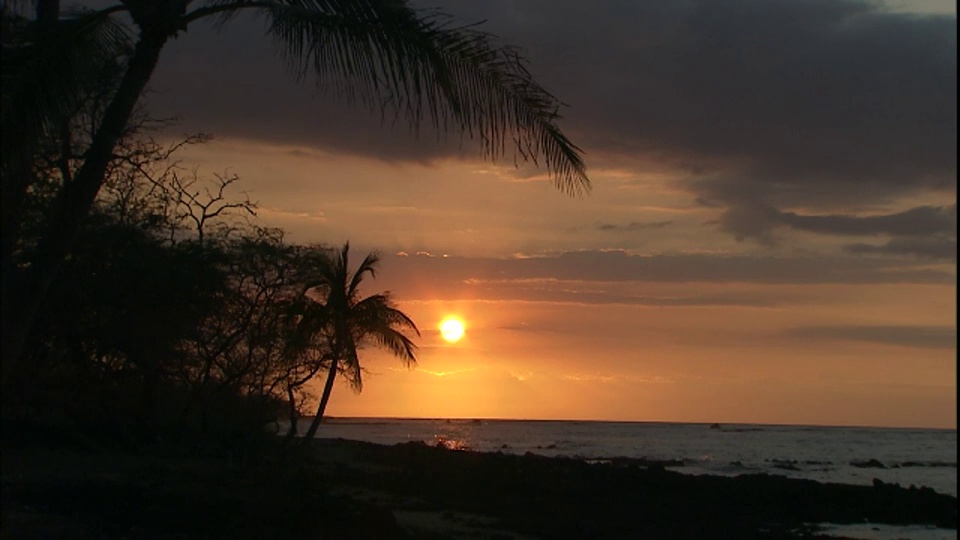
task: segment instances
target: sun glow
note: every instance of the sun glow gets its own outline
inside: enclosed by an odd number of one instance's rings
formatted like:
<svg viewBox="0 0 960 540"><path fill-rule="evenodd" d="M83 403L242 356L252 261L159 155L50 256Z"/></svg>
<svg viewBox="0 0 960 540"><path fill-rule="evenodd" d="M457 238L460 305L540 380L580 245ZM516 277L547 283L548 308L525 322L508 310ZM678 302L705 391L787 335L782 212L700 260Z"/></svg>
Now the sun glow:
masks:
<svg viewBox="0 0 960 540"><path fill-rule="evenodd" d="M446 318L441 322L439 327L443 339L451 343L459 341L464 336L464 325L459 319L453 318Z"/></svg>

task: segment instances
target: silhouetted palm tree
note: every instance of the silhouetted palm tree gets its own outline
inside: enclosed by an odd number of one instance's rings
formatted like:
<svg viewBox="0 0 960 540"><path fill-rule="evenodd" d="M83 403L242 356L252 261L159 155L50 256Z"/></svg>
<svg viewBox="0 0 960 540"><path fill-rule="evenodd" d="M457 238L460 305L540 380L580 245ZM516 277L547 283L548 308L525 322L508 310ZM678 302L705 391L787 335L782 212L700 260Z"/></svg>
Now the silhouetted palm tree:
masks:
<svg viewBox="0 0 960 540"><path fill-rule="evenodd" d="M316 415L304 437L306 442L314 437L324 414L337 374L343 373L358 392L362 387L362 372L358 352L363 346L374 345L386 349L408 366L416 362L416 346L403 331L412 331L419 337L419 332L414 322L394 305L387 292L362 298L359 287L365 276L375 277L379 257L376 251L368 254L354 272L349 268L349 242L339 250L331 251L320 269L321 280L306 293L311 302L307 303L297 326L298 344L305 345L317 339L326 340L330 366Z"/></svg>
<svg viewBox="0 0 960 540"><path fill-rule="evenodd" d="M426 121L439 130L455 129L479 140L486 158L501 158L509 145L522 160L543 161L559 189L572 194L590 189L580 149L568 140L556 124L561 103L531 78L523 59L514 48L495 45L491 36L471 26L453 27L448 16L436 11L416 11L403 0L121 0L118 5L61 19L58 0L38 0L36 20L13 17L4 2L4 35L9 20L22 39L4 39L3 104L3 132L22 134L3 146L3 384L7 383L20 358L22 346L42 300L72 242L81 220L87 215L104 180L116 146L158 62L165 44L198 20L212 18L222 25L243 11L257 14L268 22L268 31L301 80L311 73L373 109L390 108L415 127ZM50 130L48 110L70 110L57 100L70 94L70 77L57 78L67 59L71 69L81 69L90 57L68 53L79 43L104 58L112 59L129 45L130 54L122 56L122 69L76 173L60 190L28 272L15 272L10 260L17 245L22 206L30 182L21 163L7 168L9 157L32 147L32 139ZM124 11L132 21L137 35L123 29L113 16Z"/></svg>

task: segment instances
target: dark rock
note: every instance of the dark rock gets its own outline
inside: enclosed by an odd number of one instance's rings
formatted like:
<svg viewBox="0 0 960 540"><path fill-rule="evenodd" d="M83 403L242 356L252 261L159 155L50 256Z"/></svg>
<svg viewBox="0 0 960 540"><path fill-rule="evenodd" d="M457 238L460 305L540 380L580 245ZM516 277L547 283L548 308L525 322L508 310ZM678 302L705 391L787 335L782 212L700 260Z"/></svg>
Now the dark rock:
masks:
<svg viewBox="0 0 960 540"><path fill-rule="evenodd" d="M644 467L648 468L655 467L661 468L668 467L680 467L685 466L685 462L682 460L669 459L665 460L659 460L644 458L634 458L622 457L602 458L600 461L612 464L621 467Z"/></svg>
<svg viewBox="0 0 960 540"><path fill-rule="evenodd" d="M874 468L885 469L886 467L883 463L875 459L871 459L866 461L856 461L850 462L851 466L859 468Z"/></svg>
<svg viewBox="0 0 960 540"><path fill-rule="evenodd" d="M909 461L898 464L902 467L951 467L956 468L957 466L956 462L932 461L923 462Z"/></svg>
<svg viewBox="0 0 960 540"><path fill-rule="evenodd" d="M278 537L291 538L402 538L405 534L393 515L398 500L409 501L410 509L486 516L496 521L495 529L528 538L794 538L805 523L843 523L910 524L957 528L957 499L926 488L905 488L877 480L874 486L832 484L768 474L742 474L736 477L686 475L634 461L627 466L531 454L520 455L449 451L419 442L390 446L341 440L326 442L316 449L316 456L353 456L347 468L332 466L342 458L333 458L323 467L306 458L297 468L238 471L195 466L190 462L166 468L157 488L142 478L142 467L115 479L87 477L86 481L27 484L5 477L1 494L5 538L11 513L46 507L46 517L75 516L79 528L60 537L123 537L136 525L148 538ZM382 493L377 502L365 501L356 491ZM13 534L9 537L41 537L35 534Z"/></svg>

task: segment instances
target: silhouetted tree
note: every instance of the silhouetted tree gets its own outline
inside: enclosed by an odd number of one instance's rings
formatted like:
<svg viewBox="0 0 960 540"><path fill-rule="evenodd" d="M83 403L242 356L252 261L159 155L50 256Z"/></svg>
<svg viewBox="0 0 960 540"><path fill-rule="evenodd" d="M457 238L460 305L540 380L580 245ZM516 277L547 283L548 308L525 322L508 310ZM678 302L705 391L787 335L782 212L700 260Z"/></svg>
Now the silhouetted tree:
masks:
<svg viewBox="0 0 960 540"><path fill-rule="evenodd" d="M441 130L453 128L480 139L485 157L500 158L508 145L515 144L515 156L544 163L562 190L575 193L590 187L579 151L556 126L560 102L532 79L516 49L494 45L492 37L472 27L452 27L447 16L434 12L418 12L399 0L208 1L193 9L190 0L125 0L109 8L60 17L58 0L40 0L34 21L14 13L4 3L3 80L3 134L20 133L20 137L4 137L3 151L2 378L4 388L15 369L39 306L103 184L116 147L168 41L200 19L213 18L223 24L242 11L256 13L268 20L268 29L300 79L313 71L321 82L332 83L345 95L358 98L370 108L390 107L415 127L425 120ZM76 174L57 193L31 265L17 270L10 261L18 242L23 203L31 183L29 156L33 156L36 138L62 127L59 111L71 112L73 92L104 65L122 66L105 107L98 118ZM137 37L112 17L123 11L131 18Z"/></svg>
<svg viewBox="0 0 960 540"><path fill-rule="evenodd" d="M30 341L29 383L10 389L41 411L56 403L80 426L120 424L149 439L158 432L157 415L173 377L189 353L182 345L197 334L200 323L218 312L227 280L218 254L191 241L168 245L139 227L112 222L110 218L96 213L80 233L77 248L63 266L63 276L52 283L51 294L40 310L37 329ZM70 406L48 383L57 386L69 385L76 399Z"/></svg>
<svg viewBox="0 0 960 540"><path fill-rule="evenodd" d="M188 409L189 397L206 359L197 345L210 337L210 328L239 328L235 342L277 343L273 349L282 347L282 334L267 335L266 325L235 320L239 311L231 309L241 289L256 311L284 312L274 298L258 296L238 285L245 278L262 279L262 265L241 262L251 256L239 246L265 236L280 240L280 235L251 225L245 218L255 214L255 203L227 192L237 178L218 178L210 184L199 179L195 172L186 171L171 157L178 148L205 140L202 135L164 147L141 133L156 122L141 117L118 145L103 189L78 234L78 242L51 286L51 295L39 308L37 325L29 337L18 385L3 394L5 411L14 403L14 415L48 415L56 409L68 413L58 424L138 426L135 433L150 436L177 423L166 417L164 426L156 425L154 413ZM36 178L24 203L24 227L14 261L22 267L32 264L42 223L61 185L70 181L76 166L72 145L82 144L84 129L95 103L90 102L70 120L70 132L52 135L42 141L33 170ZM204 415L216 399L220 411L239 408L237 398L262 397L266 402L280 397L280 392L254 392L246 373L254 370L280 379L264 354L245 356L246 371L231 370L232 378L217 374L196 402ZM303 291L292 284L285 284L287 299ZM278 259L272 252L261 258Z"/></svg>
<svg viewBox="0 0 960 540"><path fill-rule="evenodd" d="M103 109L89 106L92 98L100 94L99 101L105 105L116 86L122 70L122 59L130 52L130 34L110 17L111 11L98 12L87 11L60 18L60 0L37 0L34 20L14 9L18 3L3 2L0 12L2 48L2 140L0 144L2 151L2 236L3 294L10 289L12 254L20 237L24 206L35 177L35 157L46 154L41 146L57 139L61 147L59 165L66 166L73 157L83 153L71 145L70 137L85 133L72 130L72 123L81 111L97 116L97 126ZM114 133L118 141L128 120Z"/></svg>
<svg viewBox="0 0 960 540"><path fill-rule="evenodd" d="M315 436L329 400L337 374L343 371L356 391L362 390L362 372L358 352L363 346L374 345L386 349L407 365L415 363L416 346L403 331L408 330L420 336L415 323L395 306L387 293L361 297L360 286L365 276L374 277L380 259L376 252L368 254L354 272L349 268L349 242L340 249L328 252L320 269L321 279L306 294L310 302L305 302L297 327L298 343L304 345L320 339L326 342L330 363L326 380L315 416L305 436L305 443Z"/></svg>
<svg viewBox="0 0 960 540"><path fill-rule="evenodd" d="M200 414L200 429L206 430L208 409L218 395L229 394L285 399L290 391L297 392L303 383L291 384L291 380L303 378L301 360L306 355L289 355L286 344L290 330L289 315L291 307L303 293L307 282L316 279L316 250L284 243L280 232L256 228L230 241L217 243L229 261L225 269L229 285L219 310L200 323L197 336L187 344L193 354L183 371L182 380L192 390L183 415L194 409ZM206 246L213 247L208 238Z"/></svg>

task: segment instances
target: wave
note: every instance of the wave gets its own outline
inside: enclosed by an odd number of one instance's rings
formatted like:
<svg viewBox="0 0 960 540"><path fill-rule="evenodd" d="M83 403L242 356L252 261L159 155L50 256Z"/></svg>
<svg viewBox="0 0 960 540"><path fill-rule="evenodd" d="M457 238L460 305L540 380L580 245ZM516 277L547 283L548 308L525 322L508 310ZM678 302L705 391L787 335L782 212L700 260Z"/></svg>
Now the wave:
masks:
<svg viewBox="0 0 960 540"><path fill-rule="evenodd" d="M858 468L875 468L880 469L893 468L891 469L916 467L921 468L925 467L930 468L957 468L956 462L934 460L928 461L908 461L892 463L888 465L876 459L872 458L868 460L852 461L848 465Z"/></svg>
<svg viewBox="0 0 960 540"><path fill-rule="evenodd" d="M901 467L932 467L930 468L948 467L957 468L957 462L935 461L907 461L894 465Z"/></svg>

